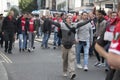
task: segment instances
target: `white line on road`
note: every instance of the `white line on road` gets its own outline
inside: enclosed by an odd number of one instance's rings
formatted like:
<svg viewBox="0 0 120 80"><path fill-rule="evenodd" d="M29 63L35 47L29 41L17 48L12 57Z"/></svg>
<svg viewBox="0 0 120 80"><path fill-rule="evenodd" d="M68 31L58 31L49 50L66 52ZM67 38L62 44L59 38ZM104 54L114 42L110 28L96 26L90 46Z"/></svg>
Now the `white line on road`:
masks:
<svg viewBox="0 0 120 80"><path fill-rule="evenodd" d="M0 53L0 56L3 58L6 63L9 63L4 56Z"/></svg>
<svg viewBox="0 0 120 80"><path fill-rule="evenodd" d="M4 54L0 51L0 55L4 60L6 63L12 63L12 61Z"/></svg>

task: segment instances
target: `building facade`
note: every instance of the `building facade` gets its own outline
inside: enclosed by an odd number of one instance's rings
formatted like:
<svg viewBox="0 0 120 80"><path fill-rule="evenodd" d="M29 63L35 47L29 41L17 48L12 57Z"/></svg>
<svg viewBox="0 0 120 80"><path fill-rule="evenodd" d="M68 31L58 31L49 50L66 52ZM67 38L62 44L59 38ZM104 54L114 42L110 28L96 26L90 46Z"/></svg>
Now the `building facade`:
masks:
<svg viewBox="0 0 120 80"><path fill-rule="evenodd" d="M2 13L5 17L8 12L10 8L11 10L11 7L14 7L12 6L17 7L18 7L19 3L19 0L0 0L0 13Z"/></svg>
<svg viewBox="0 0 120 80"><path fill-rule="evenodd" d="M96 0L81 0L81 6L89 5L90 4L94 2Z"/></svg>
<svg viewBox="0 0 120 80"><path fill-rule="evenodd" d="M51 10L56 10L56 0L37 0L38 7L38 11L40 9L46 9L47 8Z"/></svg>
<svg viewBox="0 0 120 80"><path fill-rule="evenodd" d="M95 0L95 3L94 3L96 7L96 9L102 8L103 9L106 11L108 11L110 9L114 10L115 12L117 8L116 9L118 1L119 0Z"/></svg>
<svg viewBox="0 0 120 80"><path fill-rule="evenodd" d="M58 0L60 1L56 1L56 9L58 10L67 11L71 10L75 8L75 0Z"/></svg>
<svg viewBox="0 0 120 80"><path fill-rule="evenodd" d="M57 10L66 10L66 12L69 8L69 10L73 10L77 8L79 8L83 6L87 5L91 3L94 3L94 0L60 0L56 2L57 8Z"/></svg>
<svg viewBox="0 0 120 80"><path fill-rule="evenodd" d="M80 8L82 6L84 6L90 3L94 3L95 0L37 0L38 4L38 9L44 9L49 8L51 10L55 10L62 11L60 10L65 11L74 10L74 9L79 7Z"/></svg>

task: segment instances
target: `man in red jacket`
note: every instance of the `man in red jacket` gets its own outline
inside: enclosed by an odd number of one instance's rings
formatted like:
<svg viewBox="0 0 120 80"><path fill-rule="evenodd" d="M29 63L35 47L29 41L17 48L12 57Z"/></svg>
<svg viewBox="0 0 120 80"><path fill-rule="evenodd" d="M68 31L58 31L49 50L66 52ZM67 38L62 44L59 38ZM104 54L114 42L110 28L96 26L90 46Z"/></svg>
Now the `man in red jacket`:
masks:
<svg viewBox="0 0 120 80"><path fill-rule="evenodd" d="M29 40L28 45L28 52L31 52L34 48L35 50L34 41L36 32L36 28L34 22L33 15L31 14L29 14L29 19L28 28L27 32L28 30L28 42Z"/></svg>

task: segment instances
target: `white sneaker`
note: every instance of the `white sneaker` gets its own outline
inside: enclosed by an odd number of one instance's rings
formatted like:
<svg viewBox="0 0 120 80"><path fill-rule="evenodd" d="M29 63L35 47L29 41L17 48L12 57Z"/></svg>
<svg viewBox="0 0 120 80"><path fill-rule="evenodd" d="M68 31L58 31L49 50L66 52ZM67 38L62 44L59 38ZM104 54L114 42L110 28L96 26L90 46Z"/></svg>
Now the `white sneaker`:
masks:
<svg viewBox="0 0 120 80"><path fill-rule="evenodd" d="M95 66L99 66L100 64L100 62L97 62L93 65Z"/></svg>
<svg viewBox="0 0 120 80"><path fill-rule="evenodd" d="M34 49L31 49L31 51L34 51Z"/></svg>
<svg viewBox="0 0 120 80"><path fill-rule="evenodd" d="M105 67L107 65L104 63L102 63L98 66Z"/></svg>
<svg viewBox="0 0 120 80"><path fill-rule="evenodd" d="M101 66L104 67L107 65L105 63L101 63Z"/></svg>
<svg viewBox="0 0 120 80"><path fill-rule="evenodd" d="M88 71L88 68L86 64L84 67L84 71Z"/></svg>
<svg viewBox="0 0 120 80"><path fill-rule="evenodd" d="M83 68L81 64L77 64L77 67L78 69L82 69Z"/></svg>
<svg viewBox="0 0 120 80"><path fill-rule="evenodd" d="M67 73L65 71L63 74L64 77L67 77Z"/></svg>

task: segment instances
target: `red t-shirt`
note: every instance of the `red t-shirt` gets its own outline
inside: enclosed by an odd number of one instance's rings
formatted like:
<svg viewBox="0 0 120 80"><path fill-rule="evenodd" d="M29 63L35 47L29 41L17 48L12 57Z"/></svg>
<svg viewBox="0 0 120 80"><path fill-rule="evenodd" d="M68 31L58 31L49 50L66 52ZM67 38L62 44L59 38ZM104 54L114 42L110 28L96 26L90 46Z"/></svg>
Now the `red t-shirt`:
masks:
<svg viewBox="0 0 120 80"><path fill-rule="evenodd" d="M34 20L32 19L30 19L29 24L29 32L33 32L34 30Z"/></svg>
<svg viewBox="0 0 120 80"><path fill-rule="evenodd" d="M120 21L119 21L115 28L114 33L114 38L111 43L109 50L109 52L110 52L120 55Z"/></svg>
<svg viewBox="0 0 120 80"><path fill-rule="evenodd" d="M63 19L61 18L60 17L59 22L63 22Z"/></svg>
<svg viewBox="0 0 120 80"><path fill-rule="evenodd" d="M21 19L22 31L25 31L25 24L26 22L24 17L21 18Z"/></svg>
<svg viewBox="0 0 120 80"><path fill-rule="evenodd" d="M72 21L73 22L75 22L77 18L77 16L73 16Z"/></svg>

